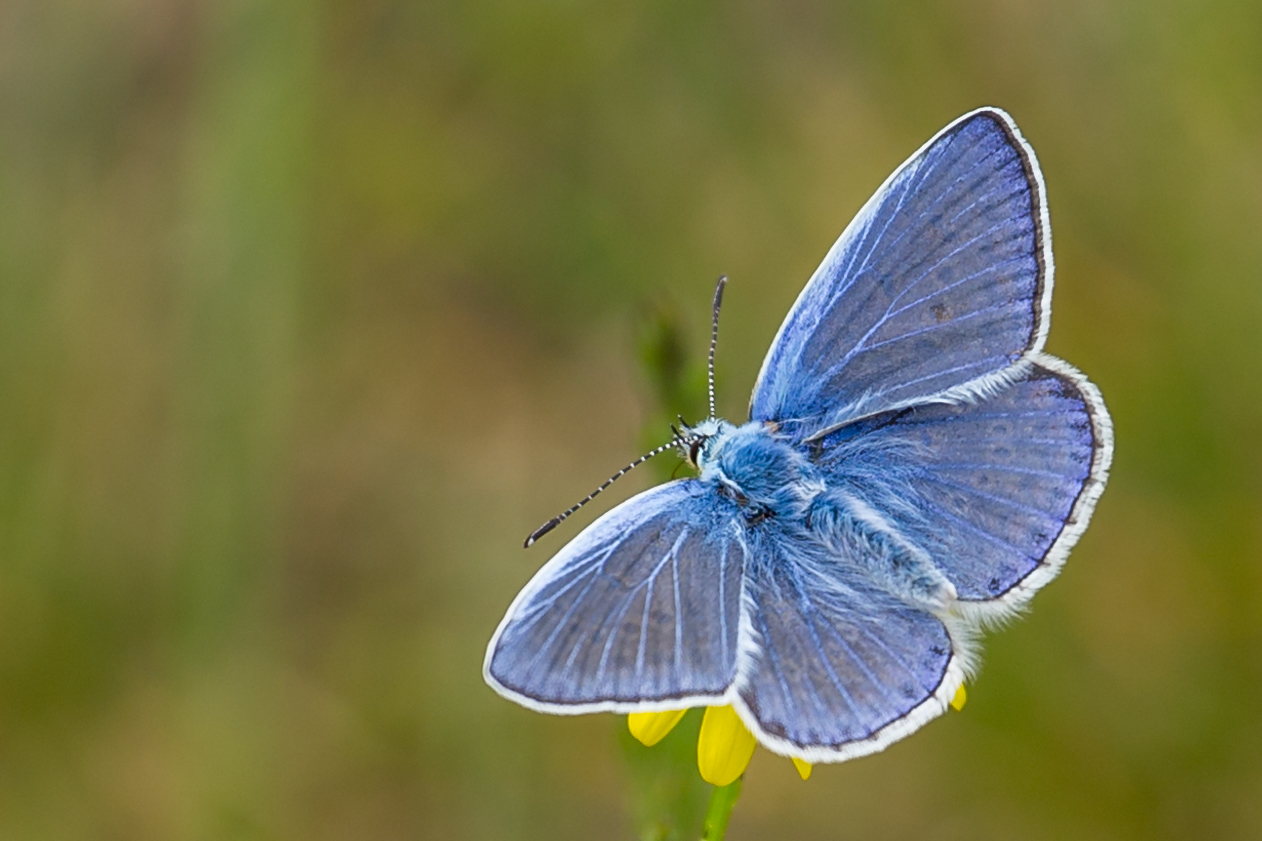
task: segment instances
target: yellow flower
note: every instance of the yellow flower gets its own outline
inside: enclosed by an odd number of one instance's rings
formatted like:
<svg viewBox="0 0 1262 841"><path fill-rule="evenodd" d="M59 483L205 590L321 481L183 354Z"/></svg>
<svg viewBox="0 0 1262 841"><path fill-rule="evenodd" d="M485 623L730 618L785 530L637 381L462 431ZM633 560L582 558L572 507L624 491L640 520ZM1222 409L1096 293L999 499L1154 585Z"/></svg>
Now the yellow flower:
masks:
<svg viewBox="0 0 1262 841"><path fill-rule="evenodd" d="M698 741L698 767L703 779L716 786L728 786L744 773L752 757L756 743L755 738L741 720L732 706L706 708ZM628 729L635 738L647 746L654 745L667 735L681 720L686 710L664 711L666 712L633 713L628 716ZM800 759L792 758L793 763L803 781L810 776L812 765Z"/></svg>
<svg viewBox="0 0 1262 841"><path fill-rule="evenodd" d="M755 738L740 719L732 706L706 708L698 741L698 764L702 778L715 786L726 786L738 779L745 771L752 757L756 742Z"/></svg>
<svg viewBox="0 0 1262 841"><path fill-rule="evenodd" d="M634 737L646 746L653 746L668 734L678 723L685 713L685 709L652 713L633 713L628 715L628 726L631 733Z"/></svg>

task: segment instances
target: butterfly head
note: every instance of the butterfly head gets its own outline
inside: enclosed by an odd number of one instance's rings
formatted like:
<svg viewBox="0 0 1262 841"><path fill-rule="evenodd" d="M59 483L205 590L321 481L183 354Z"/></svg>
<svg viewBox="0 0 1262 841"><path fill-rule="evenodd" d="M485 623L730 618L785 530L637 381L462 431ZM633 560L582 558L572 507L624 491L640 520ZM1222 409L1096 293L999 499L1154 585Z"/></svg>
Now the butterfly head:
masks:
<svg viewBox="0 0 1262 841"><path fill-rule="evenodd" d="M684 425L676 430L676 445L681 456L689 465L698 470L702 470L712 451L715 443L734 427L729 423L721 419L709 418L693 426Z"/></svg>

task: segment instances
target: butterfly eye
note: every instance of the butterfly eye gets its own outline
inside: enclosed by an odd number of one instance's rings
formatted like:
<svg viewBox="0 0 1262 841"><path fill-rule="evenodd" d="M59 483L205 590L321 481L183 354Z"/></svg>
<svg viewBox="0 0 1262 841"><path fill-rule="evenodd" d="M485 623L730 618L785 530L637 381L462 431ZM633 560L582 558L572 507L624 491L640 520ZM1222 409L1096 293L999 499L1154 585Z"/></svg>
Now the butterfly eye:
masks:
<svg viewBox="0 0 1262 841"><path fill-rule="evenodd" d="M697 465L697 455L704 439L698 438L691 442L689 454L689 462L695 466Z"/></svg>

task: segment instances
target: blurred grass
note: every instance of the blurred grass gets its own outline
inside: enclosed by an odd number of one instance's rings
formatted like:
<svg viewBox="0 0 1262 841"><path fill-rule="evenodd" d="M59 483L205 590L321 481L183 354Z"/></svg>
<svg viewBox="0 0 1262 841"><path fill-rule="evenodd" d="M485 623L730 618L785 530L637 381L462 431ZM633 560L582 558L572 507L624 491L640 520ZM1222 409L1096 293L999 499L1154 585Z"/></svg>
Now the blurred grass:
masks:
<svg viewBox="0 0 1262 841"><path fill-rule="evenodd" d="M625 724L625 716L618 716L619 739L627 769L626 784L631 836L643 841L692 841L699 838L713 787L703 781L697 771L698 741L704 708L697 708L689 711L666 737L652 747L645 747L632 736ZM610 835L618 835L622 827L611 827Z"/></svg>
<svg viewBox="0 0 1262 841"><path fill-rule="evenodd" d="M1262 438L1262 352L1262 6L1246 2L787 3L369 2L352 3L16 0L0 5L0 836L7 838L582 838L627 833L634 810L612 717L544 718L497 699L480 681L482 648L514 592L574 528L526 554L520 537L634 456L679 409L697 414L714 277L730 274L719 355L720 413L739 418L766 345L803 282L854 211L895 165L949 119L984 102L1009 108L1039 153L1049 185L1059 280L1050 346L1101 384L1119 429L1114 479L1072 563L1026 618L988 640L986 669L966 708L878 756L817 771L803 784L786 762L756 755L728 837L1255 838L1262 834ZM653 479L648 473L615 485L606 506ZM674 373L658 382L637 373L648 358Z"/></svg>

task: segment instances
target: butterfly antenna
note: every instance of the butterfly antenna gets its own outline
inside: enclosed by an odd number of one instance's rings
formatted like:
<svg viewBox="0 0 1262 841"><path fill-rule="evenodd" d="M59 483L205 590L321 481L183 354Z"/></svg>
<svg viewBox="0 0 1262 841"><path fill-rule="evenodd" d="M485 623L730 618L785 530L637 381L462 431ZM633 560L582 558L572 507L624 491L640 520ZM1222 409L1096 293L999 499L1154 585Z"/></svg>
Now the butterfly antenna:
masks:
<svg viewBox="0 0 1262 841"><path fill-rule="evenodd" d="M723 275L718 279L713 302L712 335L709 349L708 364L709 417L712 419L716 417L715 384L715 372L714 363L718 334L719 316L723 293L727 280L727 276Z"/></svg>
<svg viewBox="0 0 1262 841"><path fill-rule="evenodd" d="M528 548L593 499L617 480L641 464L675 446L681 440L676 432L676 437L633 461L613 475L587 496L570 508L545 523L529 535L524 542L524 547Z"/></svg>

